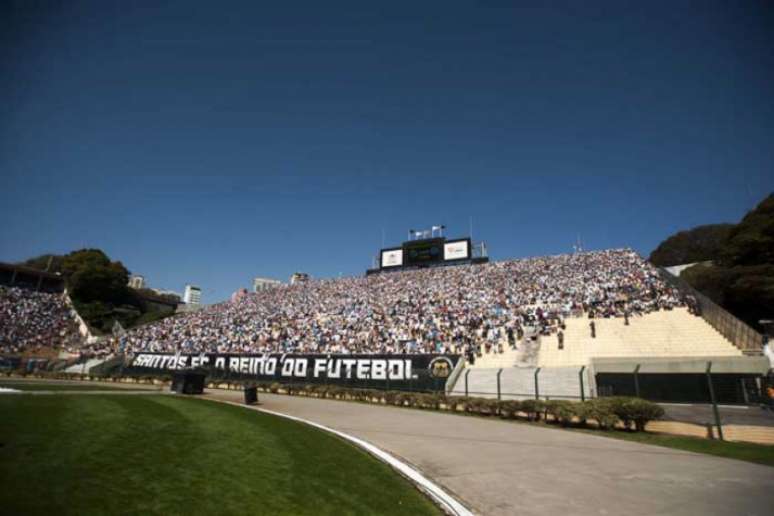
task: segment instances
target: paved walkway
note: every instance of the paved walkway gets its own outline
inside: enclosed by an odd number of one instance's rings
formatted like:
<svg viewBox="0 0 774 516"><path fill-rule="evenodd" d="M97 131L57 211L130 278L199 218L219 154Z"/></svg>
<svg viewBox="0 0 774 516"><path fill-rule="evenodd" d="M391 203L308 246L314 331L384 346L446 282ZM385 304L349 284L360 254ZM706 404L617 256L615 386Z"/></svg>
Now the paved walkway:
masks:
<svg viewBox="0 0 774 516"><path fill-rule="evenodd" d="M263 408L311 420L366 440L412 464L454 495L476 513L490 515L713 515L769 515L774 505L774 468L755 464L628 442L582 433L474 417L329 400L277 395L259 394ZM209 390L208 397L241 402L242 392Z"/></svg>

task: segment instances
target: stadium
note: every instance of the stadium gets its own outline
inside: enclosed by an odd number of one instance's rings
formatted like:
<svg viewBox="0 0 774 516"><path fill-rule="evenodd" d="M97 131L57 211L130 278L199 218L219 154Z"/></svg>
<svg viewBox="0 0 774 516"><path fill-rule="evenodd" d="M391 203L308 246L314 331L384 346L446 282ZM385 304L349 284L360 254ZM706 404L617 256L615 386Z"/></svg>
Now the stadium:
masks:
<svg viewBox="0 0 774 516"><path fill-rule="evenodd" d="M2 108L0 112L0 515L192 515L771 516L774 506L774 12L771 2L474 1L444 2L121 0L9 0L0 2Z"/></svg>
<svg viewBox="0 0 774 516"><path fill-rule="evenodd" d="M229 301L102 336L94 335L77 311L61 277L10 263L2 266L2 336L4 412L17 415L3 437L3 463L14 462L25 453L50 461L56 452L40 444L78 428L68 446L73 460L85 453L99 455L72 479L93 486L83 492L66 481L60 489L78 492L76 506L90 505L118 513L133 493L143 493L132 510L147 512L258 513L395 513L508 514L525 509L502 484L490 493L467 468L504 468L492 478L505 485L534 460L579 461L564 446L595 447L586 435L538 428L534 425L683 438L700 449L704 442L748 447L751 459L765 462L774 438L770 414L740 413L737 407L765 404L771 368L763 336L667 271L655 267L628 248L491 262L485 253L474 254L472 241L417 232L400 246L380 250L378 266L359 277L306 281L234 297ZM688 499L708 513L744 506L748 514L763 514L772 478L769 466L731 463L745 479L744 496L726 488L705 490L719 459L702 458L710 469L701 473L689 465L694 456L683 451L653 469L676 468L697 484L667 496ZM15 496L36 469L5 477L2 505L21 515L60 508L59 496ZM140 465L156 478L188 483L186 489L203 490L204 500L150 492L138 477ZM624 441L596 454L609 460L618 474L643 464L628 454L659 452ZM575 493L579 514L600 509L593 492L611 488L610 481L597 479L590 495ZM628 513L652 513L662 502L644 502L640 485L625 497ZM513 420L527 421L526 436L513 432ZM42 409L51 424L34 425ZM26 429L25 440L17 441L14 426ZM528 440L526 449L514 448L513 438ZM111 470L109 482L90 468ZM544 472L518 485L547 480ZM64 458L62 477L74 475ZM530 497L542 490L529 484Z"/></svg>

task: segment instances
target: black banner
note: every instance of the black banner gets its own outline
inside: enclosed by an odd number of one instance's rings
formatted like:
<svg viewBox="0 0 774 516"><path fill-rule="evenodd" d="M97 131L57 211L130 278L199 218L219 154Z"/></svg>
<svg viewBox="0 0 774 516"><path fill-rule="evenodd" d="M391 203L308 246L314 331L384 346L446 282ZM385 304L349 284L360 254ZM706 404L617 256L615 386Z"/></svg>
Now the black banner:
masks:
<svg viewBox="0 0 774 516"><path fill-rule="evenodd" d="M272 354L260 355L228 354L184 354L138 353L123 370L129 374L157 374L185 369L201 369L207 371L210 380L247 380L305 384L326 384L362 388L428 391L440 391L444 389L446 381L460 360L460 355L416 354L384 355L355 355L333 354L328 355L298 354Z"/></svg>

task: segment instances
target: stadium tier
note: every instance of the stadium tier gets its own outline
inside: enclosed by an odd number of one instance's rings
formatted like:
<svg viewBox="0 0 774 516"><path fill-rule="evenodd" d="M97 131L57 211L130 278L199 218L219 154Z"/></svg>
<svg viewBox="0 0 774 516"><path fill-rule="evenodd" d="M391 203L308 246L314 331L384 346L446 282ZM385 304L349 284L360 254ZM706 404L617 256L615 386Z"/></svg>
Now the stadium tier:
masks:
<svg viewBox="0 0 774 516"><path fill-rule="evenodd" d="M366 277L314 281L257 292L192 313L182 314L132 330L119 339L108 339L81 349L92 355L106 355L115 352L228 353L463 354L474 367L509 367L514 365L552 367L585 365L592 357L661 357L736 356L742 353L684 306L691 302L660 278L658 271L629 249L622 249L372 275ZM59 296L14 288L2 290L2 344L4 352L18 352L31 345L67 346L73 343L69 310ZM590 324L596 325L592 338Z"/></svg>
<svg viewBox="0 0 774 516"><path fill-rule="evenodd" d="M623 318L590 319L586 317L566 318L562 350L555 334L539 337L539 344L530 356L518 348L514 349L503 345L501 353L489 352L475 362L475 367L485 368L509 367L517 365L548 367L588 366L590 359L600 357L702 357L743 356L742 352L704 320L691 313L684 306L631 317L627 324ZM595 327L595 337L591 336L590 324L593 320Z"/></svg>
<svg viewBox="0 0 774 516"><path fill-rule="evenodd" d="M604 357L618 353L626 357L634 353L662 356L682 355L690 347L691 353L714 352L718 345L692 329L708 326L701 319L687 313L684 300L677 290L664 283L655 269L630 250L623 249L373 275L367 277L315 281L256 293L197 312L171 318L129 332L119 345L127 352L240 353L459 353L475 364L487 364L495 356L513 356L511 347L527 341L541 343L539 353L531 358L532 365L572 365L580 363L597 348ZM593 315L599 337L588 344L588 319ZM564 335L564 350L552 349L561 331ZM621 330L626 316L631 324ZM733 347L725 343L727 353L733 353ZM669 326L659 331L660 323Z"/></svg>
<svg viewBox="0 0 774 516"><path fill-rule="evenodd" d="M65 302L61 293L38 292L31 288L8 287L0 286L0 354L19 354L29 351L36 351L46 348L67 348L78 349L81 339L71 308Z"/></svg>

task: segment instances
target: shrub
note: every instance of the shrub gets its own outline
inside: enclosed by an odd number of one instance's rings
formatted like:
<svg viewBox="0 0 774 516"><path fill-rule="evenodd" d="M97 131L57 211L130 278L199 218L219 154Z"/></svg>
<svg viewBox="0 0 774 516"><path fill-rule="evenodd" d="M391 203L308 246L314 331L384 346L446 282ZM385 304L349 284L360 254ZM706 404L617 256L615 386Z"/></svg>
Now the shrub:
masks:
<svg viewBox="0 0 774 516"><path fill-rule="evenodd" d="M576 406L577 404L564 400L553 400L545 403L546 412L552 416L555 422L559 423L563 426L567 426L572 423L577 411Z"/></svg>
<svg viewBox="0 0 774 516"><path fill-rule="evenodd" d="M438 395L434 394L417 393L413 395L414 397L414 406L425 409L430 409L437 410L439 406L442 401L442 397Z"/></svg>
<svg viewBox="0 0 774 516"><path fill-rule="evenodd" d="M540 418L541 411L542 413L545 408L545 403L539 400L528 399L521 402L521 411L525 412L527 416L530 421L538 421Z"/></svg>
<svg viewBox="0 0 774 516"><path fill-rule="evenodd" d="M276 394L280 389L280 384L276 382L270 384L269 389L270 392Z"/></svg>
<svg viewBox="0 0 774 516"><path fill-rule="evenodd" d="M614 427L618 419L612 408L612 404L610 403L608 398L596 398L580 403L577 409L579 418L584 422L590 419L595 421L600 429L607 430Z"/></svg>
<svg viewBox="0 0 774 516"><path fill-rule="evenodd" d="M448 410L455 411L461 410L465 410L465 405L467 401L467 398L462 396L447 396L444 402L448 408Z"/></svg>
<svg viewBox="0 0 774 516"><path fill-rule="evenodd" d="M497 413L498 405L498 401L496 400L485 398L475 397L473 398L468 398L465 408L467 412L482 415L494 415Z"/></svg>
<svg viewBox="0 0 774 516"><path fill-rule="evenodd" d="M521 408L521 402L516 400L508 400L499 402L499 409L500 417L507 419L516 419Z"/></svg>
<svg viewBox="0 0 774 516"><path fill-rule="evenodd" d="M656 404L643 399L626 397L615 397L609 399L613 411L627 429L638 431L644 431L645 427L649 421L663 417L664 413L663 408Z"/></svg>
<svg viewBox="0 0 774 516"><path fill-rule="evenodd" d="M402 407L405 406L411 407L415 406L416 401L414 393L404 392L399 392L396 397L395 401L397 405Z"/></svg>

